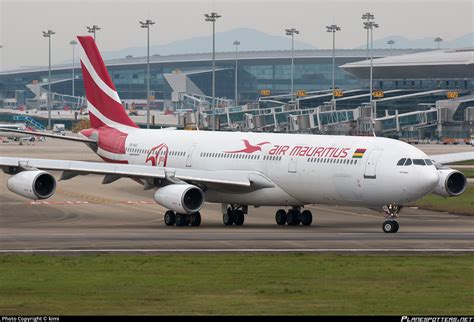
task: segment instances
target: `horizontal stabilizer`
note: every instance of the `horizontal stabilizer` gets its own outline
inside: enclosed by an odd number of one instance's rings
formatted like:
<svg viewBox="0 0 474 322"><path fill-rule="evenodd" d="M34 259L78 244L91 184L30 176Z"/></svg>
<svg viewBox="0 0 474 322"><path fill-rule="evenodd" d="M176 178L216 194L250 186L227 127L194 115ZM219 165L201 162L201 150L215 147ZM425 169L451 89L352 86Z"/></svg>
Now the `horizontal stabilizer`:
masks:
<svg viewBox="0 0 474 322"><path fill-rule="evenodd" d="M73 141L87 143L97 144L98 143L94 140L89 139L80 137L72 136L67 136L49 133L43 132L30 131L2 128L0 126L0 132L11 132L25 134L33 136L48 137L57 139Z"/></svg>

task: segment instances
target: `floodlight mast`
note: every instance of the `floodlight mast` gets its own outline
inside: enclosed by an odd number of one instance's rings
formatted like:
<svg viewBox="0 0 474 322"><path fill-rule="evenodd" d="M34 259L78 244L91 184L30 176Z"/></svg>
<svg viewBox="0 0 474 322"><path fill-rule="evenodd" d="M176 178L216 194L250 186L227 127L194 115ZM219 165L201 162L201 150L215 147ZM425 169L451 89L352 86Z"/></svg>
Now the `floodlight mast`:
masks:
<svg viewBox="0 0 474 322"><path fill-rule="evenodd" d="M79 44L74 40L73 40L69 43L72 47L72 96L75 96L75 69L74 71L75 65L75 45Z"/></svg>
<svg viewBox="0 0 474 322"><path fill-rule="evenodd" d="M43 31L43 37L47 37L48 38L49 46L49 52L48 57L49 55L48 74L48 124L47 129L51 131L51 111L52 107L51 86L51 37L56 33L52 30L48 30L47 32Z"/></svg>
<svg viewBox="0 0 474 322"><path fill-rule="evenodd" d="M334 110L336 109L335 102L335 36L336 32L341 30L341 29L338 25L334 24L333 25L327 26L326 25L327 31L327 32L331 32L333 35L333 41L332 60L332 109Z"/></svg>
<svg viewBox="0 0 474 322"><path fill-rule="evenodd" d="M146 117L147 129L151 128L150 127L150 52L149 48L150 30L150 26L154 25L156 23L149 19L148 18L145 22L139 21L141 28L146 28L147 30L147 63L146 84L147 87L146 90L147 101L146 99L147 119Z"/></svg>
<svg viewBox="0 0 474 322"><path fill-rule="evenodd" d="M369 82L370 100L370 104L373 110L375 105L374 103L373 105L373 31L374 29L379 27L379 25L372 20L372 21L364 23L364 27L368 30L370 30L371 40L370 61L370 78ZM376 111L374 111L374 117L376 117Z"/></svg>
<svg viewBox="0 0 474 322"><path fill-rule="evenodd" d="M241 43L237 40L233 42L233 44L235 47L235 106L238 106L238 47L240 44Z"/></svg>
<svg viewBox="0 0 474 322"><path fill-rule="evenodd" d="M88 31L89 33L93 33L94 41L96 41L96 32L102 28L98 27L100 26L94 25L91 27L87 26Z"/></svg>
<svg viewBox="0 0 474 322"><path fill-rule="evenodd" d="M289 28L291 29L285 29L286 34L287 36L291 36L291 43L292 41L291 50L291 96L291 101L294 101L294 36L295 34L299 34L299 31L294 28Z"/></svg>
<svg viewBox="0 0 474 322"><path fill-rule="evenodd" d="M363 14L361 18L364 20L366 20L363 24L368 23L372 20L374 19L374 15L372 13L368 12L367 12ZM369 31L367 28L367 40L366 44L367 44L366 56L366 60L370 59L369 58Z"/></svg>
<svg viewBox="0 0 474 322"><path fill-rule="evenodd" d="M390 45L390 56L392 56L392 52L393 46L395 43L395 41L394 40L390 40L386 42L388 43L386 44Z"/></svg>
<svg viewBox="0 0 474 322"><path fill-rule="evenodd" d="M210 14L205 14L205 21L210 22L212 22L213 30L213 35L212 40L213 38L212 47L212 131L215 131L215 21L222 16L215 12L211 12Z"/></svg>

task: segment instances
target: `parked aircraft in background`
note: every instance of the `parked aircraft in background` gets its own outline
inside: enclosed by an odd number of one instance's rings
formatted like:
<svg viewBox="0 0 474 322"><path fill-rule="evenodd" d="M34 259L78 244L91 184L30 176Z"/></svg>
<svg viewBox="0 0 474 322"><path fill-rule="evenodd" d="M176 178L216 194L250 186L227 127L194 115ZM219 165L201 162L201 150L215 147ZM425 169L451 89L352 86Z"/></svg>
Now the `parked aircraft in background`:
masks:
<svg viewBox="0 0 474 322"><path fill-rule="evenodd" d="M15 130L19 130L20 132L0 131L0 138L8 139L20 142L20 144L23 144L23 142L35 141L36 140L36 136L29 133L25 133L21 131L32 131L32 129L28 127L23 123L3 123L5 124L0 124L0 128L5 129Z"/></svg>

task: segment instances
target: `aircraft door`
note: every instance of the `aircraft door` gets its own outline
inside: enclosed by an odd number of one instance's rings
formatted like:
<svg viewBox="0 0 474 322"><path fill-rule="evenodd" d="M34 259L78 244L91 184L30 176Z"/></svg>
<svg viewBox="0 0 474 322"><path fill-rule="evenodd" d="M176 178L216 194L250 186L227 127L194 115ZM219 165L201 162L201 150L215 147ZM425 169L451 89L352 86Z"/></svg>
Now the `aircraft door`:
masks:
<svg viewBox="0 0 474 322"><path fill-rule="evenodd" d="M371 151L369 156L367 159L365 168L364 177L366 179L375 179L376 177L376 168L378 160L380 156L384 149L376 148Z"/></svg>
<svg viewBox="0 0 474 322"><path fill-rule="evenodd" d="M288 172L291 173L296 173L297 171L297 165L298 157L296 156L290 156L289 164L288 168Z"/></svg>
<svg viewBox="0 0 474 322"><path fill-rule="evenodd" d="M193 144L189 151L187 155L186 162L186 167L191 167L192 165L192 156L194 151L196 147L196 144Z"/></svg>

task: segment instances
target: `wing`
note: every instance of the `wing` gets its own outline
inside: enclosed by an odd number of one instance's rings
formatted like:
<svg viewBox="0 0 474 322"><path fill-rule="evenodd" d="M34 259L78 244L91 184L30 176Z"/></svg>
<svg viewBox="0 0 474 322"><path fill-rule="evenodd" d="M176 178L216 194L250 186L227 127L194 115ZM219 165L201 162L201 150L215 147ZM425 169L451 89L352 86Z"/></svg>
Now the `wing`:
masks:
<svg viewBox="0 0 474 322"><path fill-rule="evenodd" d="M462 152L458 153L455 153L438 155L434 155L430 156L432 160L433 160L440 164L447 164L464 161L474 160L474 152Z"/></svg>
<svg viewBox="0 0 474 322"><path fill-rule="evenodd" d="M0 132L12 132L17 133L26 134L34 136L41 136L59 139L73 141L77 142L97 144L97 142L93 140L85 138L73 136L66 136L48 133L42 132L38 132L22 130L3 128L0 127Z"/></svg>
<svg viewBox="0 0 474 322"><path fill-rule="evenodd" d="M156 167L141 165L123 164L92 162L62 160L15 158L11 157L0 157L0 168L7 173L13 173L18 172L18 169L29 169L33 168L42 170L63 171L61 180L67 180L79 175L95 174L98 175L105 175L103 183L110 183L120 178L125 177L137 179L142 179L146 187L153 188L154 179L161 179L168 180L172 182L178 181L182 181L194 184L199 184L207 188L214 189L219 189L231 191L248 191L271 187L275 186L268 178L258 172L230 171L216 170L210 171L189 169Z"/></svg>

